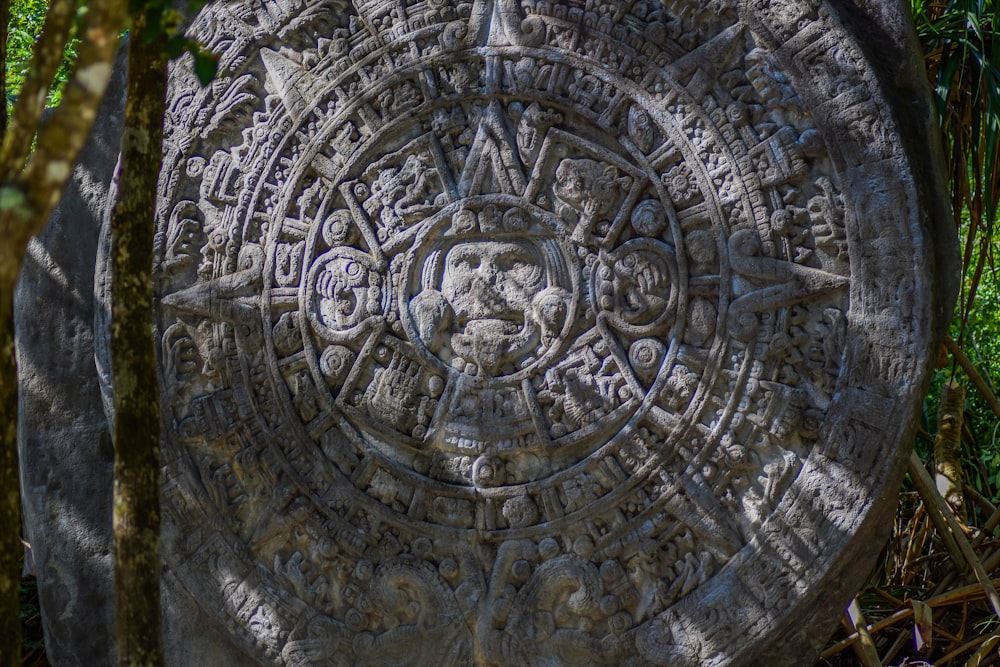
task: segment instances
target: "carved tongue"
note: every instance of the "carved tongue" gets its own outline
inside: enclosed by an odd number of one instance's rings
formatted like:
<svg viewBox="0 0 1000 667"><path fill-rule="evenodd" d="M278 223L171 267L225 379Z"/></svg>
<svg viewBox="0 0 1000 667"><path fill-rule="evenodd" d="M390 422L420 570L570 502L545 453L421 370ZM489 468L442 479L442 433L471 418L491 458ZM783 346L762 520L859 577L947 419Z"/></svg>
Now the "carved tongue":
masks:
<svg viewBox="0 0 1000 667"><path fill-rule="evenodd" d="M484 375L494 376L501 365L512 356L522 352L524 347L530 342L531 333L525 329L523 323L497 319L470 320L466 325L464 333L457 333L452 338L452 345L459 354L465 358L476 362Z"/></svg>

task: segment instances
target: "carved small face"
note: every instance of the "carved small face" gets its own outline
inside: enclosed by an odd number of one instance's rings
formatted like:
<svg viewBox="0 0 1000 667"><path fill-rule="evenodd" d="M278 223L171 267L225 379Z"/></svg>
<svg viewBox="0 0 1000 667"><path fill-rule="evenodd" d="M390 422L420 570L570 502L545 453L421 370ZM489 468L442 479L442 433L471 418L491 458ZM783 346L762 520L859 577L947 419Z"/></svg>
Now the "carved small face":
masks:
<svg viewBox="0 0 1000 667"><path fill-rule="evenodd" d="M172 244L168 255L172 258L179 258L184 257L193 259L199 251L199 242L201 238L201 225L197 219L189 218L185 218L179 221L179 226L176 233L176 237L172 239Z"/></svg>
<svg viewBox="0 0 1000 667"><path fill-rule="evenodd" d="M600 309L610 318L623 326L654 327L666 326L673 321L672 299L675 291L676 260L670 247L660 242L647 239L637 239L624 244L605 258L599 266L594 279L595 298Z"/></svg>
<svg viewBox="0 0 1000 667"><path fill-rule="evenodd" d="M442 284L442 293L451 306L460 327L474 320L502 320L523 323L533 296L545 288L545 273L536 249L526 243L509 241L475 241L457 244L447 253Z"/></svg>
<svg viewBox="0 0 1000 667"><path fill-rule="evenodd" d="M632 180L627 176L620 176L617 168L589 159L576 159L566 158L561 161L556 170L553 191L556 197L565 204L589 217L607 214L613 207L619 195L630 187Z"/></svg>
<svg viewBox="0 0 1000 667"><path fill-rule="evenodd" d="M554 191L558 198L570 204L581 204L587 196L588 189L588 172L595 171L588 160L580 160L564 159L558 166L556 172L556 179Z"/></svg>

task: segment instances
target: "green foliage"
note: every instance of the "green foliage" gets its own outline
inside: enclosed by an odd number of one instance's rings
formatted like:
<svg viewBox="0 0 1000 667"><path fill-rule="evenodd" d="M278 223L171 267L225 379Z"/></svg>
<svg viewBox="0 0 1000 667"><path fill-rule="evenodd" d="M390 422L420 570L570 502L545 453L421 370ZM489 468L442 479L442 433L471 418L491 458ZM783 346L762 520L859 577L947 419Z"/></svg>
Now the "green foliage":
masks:
<svg viewBox="0 0 1000 667"><path fill-rule="evenodd" d="M9 112L29 71L34 44L41 33L48 5L47 0L10 0L10 21L8 26L6 86L7 96L6 103ZM75 34L65 48L63 61L58 71L47 101L47 106L55 106L60 102L62 91L76 58L79 39ZM78 13L77 25L86 10L84 5Z"/></svg>
<svg viewBox="0 0 1000 667"><path fill-rule="evenodd" d="M955 221L962 221L961 230L963 271L965 278L959 304L960 328L956 340L961 342L976 304L976 297L986 269L992 267L994 254L993 235L997 209L1000 204L1000 52L994 46L1000 36L1000 5L993 0L910 0L917 31L924 49L929 78L932 84L936 109L945 144L946 167Z"/></svg>
<svg viewBox="0 0 1000 667"><path fill-rule="evenodd" d="M20 603L20 613L23 630L23 648L26 652L44 645L36 580L34 576L22 579L19 592Z"/></svg>
<svg viewBox="0 0 1000 667"><path fill-rule="evenodd" d="M10 0L10 21L8 27L6 86L8 115L30 68L33 47L42 30L48 5L48 0ZM212 81L217 73L218 57L210 52L197 42L186 37L180 29L183 22L183 15L173 8L173 3L163 0L132 0L132 10L144 10L149 17L147 27L142 38L150 42L163 35L167 35L166 50L168 57L175 58L188 51L194 59L194 69L200 80L206 84ZM47 106L52 107L59 105L64 85L67 81L76 58L79 39L74 29L74 35L65 48L64 57L47 100ZM188 12L197 12L208 0L188 0ZM86 2L81 2L76 21L78 26L86 10Z"/></svg>
<svg viewBox="0 0 1000 667"><path fill-rule="evenodd" d="M166 38L164 49L167 56L172 59L177 58L186 52L191 54L195 72L202 84L208 84L215 78L218 66L218 56L212 53L198 42L187 37L183 31L184 15L175 9L173 3L168 0L130 0L130 12L144 11L147 24L141 37L147 44L162 37ZM206 4L207 0L187 0L187 10L192 16Z"/></svg>
<svg viewBox="0 0 1000 667"><path fill-rule="evenodd" d="M1000 3L995 0L909 0L924 54L943 140L952 211L957 224L962 256L962 279L958 305L950 333L991 387L1000 370L1000 277L994 263L1000 241L994 234L1000 195L1000 48ZM1000 424L982 396L953 364L938 373L926 405L924 427L927 434L935 433L938 389L945 378L954 374L965 383L969 391L966 409L965 466L968 483L995 502L1000 498ZM926 442L916 443L920 454L930 450Z"/></svg>

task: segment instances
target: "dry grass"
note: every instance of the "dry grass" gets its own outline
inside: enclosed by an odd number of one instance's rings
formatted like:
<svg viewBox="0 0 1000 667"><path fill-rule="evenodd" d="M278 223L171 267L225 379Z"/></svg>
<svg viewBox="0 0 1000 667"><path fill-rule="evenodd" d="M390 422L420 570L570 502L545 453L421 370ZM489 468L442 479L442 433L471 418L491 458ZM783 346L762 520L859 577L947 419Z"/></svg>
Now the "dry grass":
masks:
<svg viewBox="0 0 1000 667"><path fill-rule="evenodd" d="M860 591L856 598L860 633L845 610L845 628L833 638L817 663L817 667L933 666L982 667L1000 664L1000 618L987 597L995 596L1000 582L1000 537L996 533L1000 512L987 500L967 486L967 497L985 511L976 514L987 518L978 526L959 526L951 514L950 526L940 527L941 514L950 511L932 486L901 493L890 542L884 551L875 575L876 583ZM947 544L952 541L963 543L968 549L959 548L957 555ZM980 582L977 571L989 577ZM911 467L911 476L920 474Z"/></svg>

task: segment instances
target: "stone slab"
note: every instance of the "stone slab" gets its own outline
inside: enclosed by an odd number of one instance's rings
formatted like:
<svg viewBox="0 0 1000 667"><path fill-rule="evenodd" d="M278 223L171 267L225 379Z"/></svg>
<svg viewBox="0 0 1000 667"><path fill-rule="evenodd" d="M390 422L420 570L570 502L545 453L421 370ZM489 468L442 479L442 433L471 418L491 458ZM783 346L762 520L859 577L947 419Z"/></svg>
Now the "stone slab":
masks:
<svg viewBox="0 0 1000 667"><path fill-rule="evenodd" d="M182 64L173 73L157 246L157 330L164 402L164 553L169 619L187 619L188 631L167 625L175 662L217 648L219 664L308 665L750 665L797 665L820 645L865 571L857 566L881 547L933 351L953 298L952 240L934 151L930 107L902 3L783 2L359 2L214 2L191 29L221 57L221 77L204 89ZM190 638L201 619L222 629L218 644Z"/></svg>

